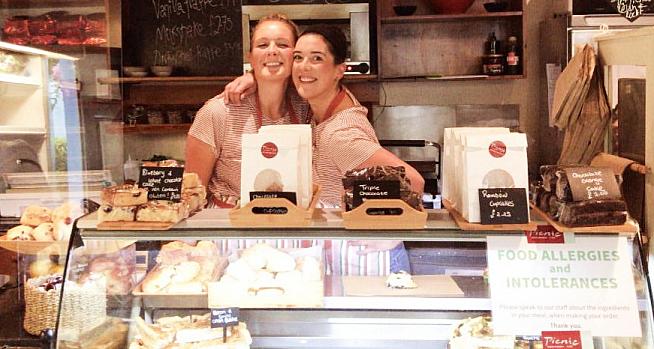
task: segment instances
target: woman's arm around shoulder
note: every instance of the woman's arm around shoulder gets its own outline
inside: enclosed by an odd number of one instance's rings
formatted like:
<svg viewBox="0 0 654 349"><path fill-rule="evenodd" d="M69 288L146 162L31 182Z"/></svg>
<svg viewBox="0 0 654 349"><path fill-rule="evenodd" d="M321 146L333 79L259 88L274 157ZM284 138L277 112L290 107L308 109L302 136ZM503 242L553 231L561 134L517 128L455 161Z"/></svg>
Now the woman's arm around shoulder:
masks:
<svg viewBox="0 0 654 349"><path fill-rule="evenodd" d="M185 172L193 172L197 173L202 183L206 188L213 173L216 157L211 146L198 139L191 135L188 135L186 140L185 155L186 162L185 163Z"/></svg>

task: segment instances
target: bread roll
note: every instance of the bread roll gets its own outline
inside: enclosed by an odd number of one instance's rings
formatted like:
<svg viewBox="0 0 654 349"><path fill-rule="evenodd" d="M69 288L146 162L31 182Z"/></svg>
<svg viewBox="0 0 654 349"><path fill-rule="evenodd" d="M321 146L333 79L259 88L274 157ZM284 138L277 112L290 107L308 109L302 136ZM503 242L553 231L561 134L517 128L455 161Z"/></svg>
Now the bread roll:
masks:
<svg viewBox="0 0 654 349"><path fill-rule="evenodd" d="M170 283L168 287L167 287L164 292L171 293L198 294L204 292L204 288L202 282L193 281L186 282L180 283L174 282Z"/></svg>
<svg viewBox="0 0 654 349"><path fill-rule="evenodd" d="M303 280L308 281L318 281L322 279L322 269L321 271L320 263L316 257L312 256L306 256L304 257L298 258L298 269L302 274Z"/></svg>
<svg viewBox="0 0 654 349"><path fill-rule="evenodd" d="M174 275L175 275L175 271L174 267L170 266L163 266L149 273L144 280L142 284L142 291L146 293L158 293L165 289L171 282Z"/></svg>
<svg viewBox="0 0 654 349"><path fill-rule="evenodd" d="M21 241L31 240L32 238L31 231L32 233L33 228L29 226L25 225L20 225L12 228L7 231L6 239L9 240L15 241L16 240L23 240Z"/></svg>
<svg viewBox="0 0 654 349"><path fill-rule="evenodd" d="M270 252L267 256L267 260L266 269L272 272L284 272L294 270L296 266L296 263L294 258L288 254L277 250L275 250Z"/></svg>
<svg viewBox="0 0 654 349"><path fill-rule="evenodd" d="M186 261L174 266L174 274L171 280L172 283L184 283L188 282L192 280L200 273L201 267L199 263L192 261Z"/></svg>
<svg viewBox="0 0 654 349"><path fill-rule="evenodd" d="M21 217L20 222L23 225L28 225L34 227L38 226L42 223L51 222L51 210L47 208L36 205L30 205L25 208Z"/></svg>
<svg viewBox="0 0 654 349"><path fill-rule="evenodd" d="M225 274L230 276L242 282L249 283L256 280L256 273L249 265L246 261L241 259L229 264L225 270Z"/></svg>
<svg viewBox="0 0 654 349"><path fill-rule="evenodd" d="M280 272L276 274L275 279L284 285L300 283L302 282L303 278L302 272L301 272L297 270L290 270L292 271Z"/></svg>
<svg viewBox="0 0 654 349"><path fill-rule="evenodd" d="M42 223L38 226L32 230L31 234L34 239L38 241L56 241L55 232L55 227L53 223L46 222L48 223Z"/></svg>

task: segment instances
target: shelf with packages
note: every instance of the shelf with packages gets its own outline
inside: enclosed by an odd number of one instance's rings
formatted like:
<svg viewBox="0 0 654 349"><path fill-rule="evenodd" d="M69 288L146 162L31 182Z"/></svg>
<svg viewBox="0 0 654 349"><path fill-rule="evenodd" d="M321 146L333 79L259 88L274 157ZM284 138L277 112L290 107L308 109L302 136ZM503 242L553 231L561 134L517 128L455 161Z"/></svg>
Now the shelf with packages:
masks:
<svg viewBox="0 0 654 349"><path fill-rule="evenodd" d="M164 231L96 230L97 218L94 213L77 220L67 263L68 274L64 283L62 299L74 296L81 289L78 284L80 275L85 275L88 266L121 258L129 266L120 266L121 270L130 270L128 284L107 288L104 297L95 297L99 319L89 320L98 327L88 328L68 322L80 309L61 308L60 322L58 347L66 347L91 345L91 338L102 337L122 348L137 342L143 319L148 326L158 319L173 316L201 315L209 312L208 307L226 294L214 291L233 276L239 262L253 263L261 242L266 244L267 258L281 251L311 250L311 255L320 257L321 282L320 305L309 306L275 305L273 294L266 294L260 306L240 306L239 320L246 323L253 340L252 348L446 348L454 327L464 319L490 313L492 309L489 284L485 277L487 240L492 236L521 237L522 231L461 231L445 210L427 210L429 216L425 230L344 230L340 209L317 209L310 226L305 228L253 228L235 227L230 224L229 210L206 209ZM227 259L229 264L209 282L204 292L188 293L145 292L146 279L152 285L152 275L167 263L177 263L181 253L198 256L194 249L203 248L213 245L220 255L215 261ZM385 286L384 263L375 263L390 257L383 253L361 256L357 254L359 247L349 246L350 242L383 242L402 239L407 246L417 243L434 247L432 255L417 255L409 248L410 263L432 261L426 268L450 270L445 272L428 272L412 263L413 279L418 285L417 289L390 289ZM650 290L644 279L636 234L599 234L575 236L576 241L619 239L633 247L633 270L637 308L642 320L643 337L634 339L639 345L651 345L651 315ZM306 288L296 301L301 302L303 297L311 297L313 288ZM609 339L595 334L596 349ZM175 240L202 241L194 247ZM259 290L248 296L257 298Z"/></svg>
<svg viewBox="0 0 654 349"><path fill-rule="evenodd" d="M122 123L116 123L111 125L106 128L107 132L115 133L132 134L151 134L174 133L186 133L189 129L191 125L187 123L177 124L142 124L130 125Z"/></svg>
<svg viewBox="0 0 654 349"><path fill-rule="evenodd" d="M480 0L472 1L471 6L462 13L438 13L428 2L404 0L400 1L385 0L380 2L377 11L379 74L382 81L397 78L428 77L435 76L444 81L461 80L468 76L470 80L520 79L525 78L522 67L516 73L508 74L504 73L483 78L482 59L487 54L486 43L490 33L494 33L503 44L510 36L515 36L519 45L519 65L523 66L525 59L525 26L524 1L520 0L505 1L506 10L499 12L487 12L484 8L486 1ZM393 8L397 3L416 6L416 14L405 16L397 16ZM500 47L500 53L504 53L505 47Z"/></svg>
<svg viewBox="0 0 654 349"><path fill-rule="evenodd" d="M225 84L237 78L237 76L181 76L159 77L151 77L131 77L109 78L99 78L98 81L101 84L165 84L174 83L178 84L201 83L223 83ZM376 75L345 75L344 82L375 81L377 77Z"/></svg>

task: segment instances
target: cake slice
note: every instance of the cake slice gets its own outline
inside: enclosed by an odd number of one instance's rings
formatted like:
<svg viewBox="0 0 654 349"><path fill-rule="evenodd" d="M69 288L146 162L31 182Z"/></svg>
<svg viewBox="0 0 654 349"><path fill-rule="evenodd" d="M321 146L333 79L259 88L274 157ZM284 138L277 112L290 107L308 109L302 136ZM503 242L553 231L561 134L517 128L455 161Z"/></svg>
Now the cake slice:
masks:
<svg viewBox="0 0 654 349"><path fill-rule="evenodd" d="M149 222L170 222L175 223L189 216L189 209L187 203L183 202L176 202L161 200L152 200L154 201L149 201L145 204L139 206L136 215L136 221Z"/></svg>

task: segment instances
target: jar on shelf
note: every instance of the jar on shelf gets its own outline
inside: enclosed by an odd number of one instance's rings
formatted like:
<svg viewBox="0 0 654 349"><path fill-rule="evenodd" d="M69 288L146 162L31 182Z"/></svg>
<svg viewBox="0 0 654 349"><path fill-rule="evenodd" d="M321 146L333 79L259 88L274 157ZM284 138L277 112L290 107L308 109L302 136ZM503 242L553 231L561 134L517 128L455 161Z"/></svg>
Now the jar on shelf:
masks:
<svg viewBox="0 0 654 349"><path fill-rule="evenodd" d="M487 54L482 57L482 62L483 74L490 75L502 75L504 72L504 55L500 54Z"/></svg>
<svg viewBox="0 0 654 349"><path fill-rule="evenodd" d="M166 115L170 124L181 124L183 123L183 119L182 112L179 110L167 110Z"/></svg>
<svg viewBox="0 0 654 349"><path fill-rule="evenodd" d="M149 124L157 125L166 123L163 114L160 110L148 110L147 113L147 119Z"/></svg>

